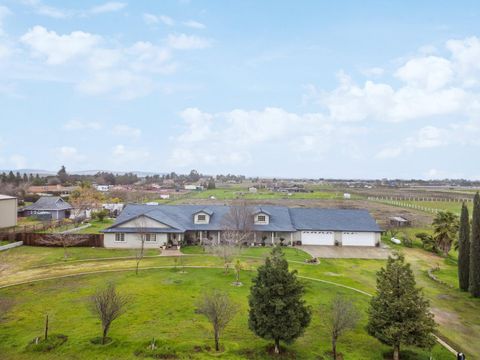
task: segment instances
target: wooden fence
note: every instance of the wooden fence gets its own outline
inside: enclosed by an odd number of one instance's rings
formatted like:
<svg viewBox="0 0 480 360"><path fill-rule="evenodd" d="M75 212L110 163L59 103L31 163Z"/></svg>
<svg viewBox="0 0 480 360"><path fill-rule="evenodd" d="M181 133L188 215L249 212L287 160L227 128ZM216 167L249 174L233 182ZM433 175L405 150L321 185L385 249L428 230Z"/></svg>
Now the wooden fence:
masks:
<svg viewBox="0 0 480 360"><path fill-rule="evenodd" d="M70 239L75 243L75 247L103 247L104 234L62 234L67 240ZM34 246L63 246L61 245L47 245L40 240L53 234L33 233L17 233L12 241L23 241L23 245ZM76 240L81 240L86 239L78 244Z"/></svg>

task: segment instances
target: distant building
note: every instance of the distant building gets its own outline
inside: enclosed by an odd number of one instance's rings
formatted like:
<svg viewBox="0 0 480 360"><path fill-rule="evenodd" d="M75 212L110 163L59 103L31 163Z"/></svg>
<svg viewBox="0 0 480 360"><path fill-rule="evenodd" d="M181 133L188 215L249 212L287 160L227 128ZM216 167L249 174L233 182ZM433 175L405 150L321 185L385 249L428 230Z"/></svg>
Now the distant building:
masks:
<svg viewBox="0 0 480 360"><path fill-rule="evenodd" d="M102 192L107 192L109 191L111 186L109 185L95 185L96 190Z"/></svg>
<svg viewBox="0 0 480 360"><path fill-rule="evenodd" d="M17 198L10 196L4 195L0 195L0 228L11 227L17 225Z"/></svg>
<svg viewBox="0 0 480 360"><path fill-rule="evenodd" d="M257 193L257 191L258 191L256 187L250 187L249 190L250 193Z"/></svg>
<svg viewBox="0 0 480 360"><path fill-rule="evenodd" d="M187 190L191 190L200 191L204 190L204 187L200 185L190 184L186 184L188 185L184 185L184 189Z"/></svg>
<svg viewBox="0 0 480 360"><path fill-rule="evenodd" d="M394 227L404 227L409 226L411 225L411 221L403 217L399 216L389 217L390 223L390 225Z"/></svg>
<svg viewBox="0 0 480 360"><path fill-rule="evenodd" d="M163 199L169 199L170 198L170 194L160 194L160 198Z"/></svg>
<svg viewBox="0 0 480 360"><path fill-rule="evenodd" d="M72 206L60 197L56 196L46 196L42 197L33 204L22 208L18 211L21 216L36 216L43 219L48 220L59 220L70 217L70 213L73 208Z"/></svg>
<svg viewBox="0 0 480 360"><path fill-rule="evenodd" d="M351 199L351 194L349 193L344 193L343 195L344 199Z"/></svg>

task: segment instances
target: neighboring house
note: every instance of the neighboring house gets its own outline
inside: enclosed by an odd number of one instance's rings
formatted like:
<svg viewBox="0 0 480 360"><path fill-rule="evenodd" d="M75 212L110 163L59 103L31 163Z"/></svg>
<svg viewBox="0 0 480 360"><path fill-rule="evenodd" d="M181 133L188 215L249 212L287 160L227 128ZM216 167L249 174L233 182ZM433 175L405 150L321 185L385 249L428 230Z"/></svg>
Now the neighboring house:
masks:
<svg viewBox="0 0 480 360"><path fill-rule="evenodd" d="M0 228L12 227L17 225L17 198L15 197L0 194Z"/></svg>
<svg viewBox="0 0 480 360"><path fill-rule="evenodd" d="M411 225L411 221L403 217L399 216L394 216L389 218L390 226L397 227L404 227L409 226Z"/></svg>
<svg viewBox="0 0 480 360"><path fill-rule="evenodd" d="M40 217L43 219L59 220L70 217L70 213L73 208L70 204L65 201L60 197L52 196L46 196L38 199L34 204L21 208L18 212L23 216L35 216Z"/></svg>
<svg viewBox="0 0 480 360"><path fill-rule="evenodd" d="M200 191L204 190L204 187L200 185L188 184L186 185L184 185L184 189L187 190L191 190Z"/></svg>
<svg viewBox="0 0 480 360"><path fill-rule="evenodd" d="M102 192L108 192L110 190L111 186L109 185L95 185L96 190Z"/></svg>
<svg viewBox="0 0 480 360"><path fill-rule="evenodd" d="M307 208L291 208L280 206L252 206L249 211L252 217L251 236L247 243L277 243L282 241L286 244L357 246L377 246L380 241L381 230L367 210ZM104 230L104 246L114 248L133 248L140 247L142 236L145 235L144 247L155 248L167 244L178 244L184 240L188 242L217 243L222 240L222 232L226 230L225 219L231 211L230 206L222 205L148 205L130 204L125 207L112 226Z"/></svg>

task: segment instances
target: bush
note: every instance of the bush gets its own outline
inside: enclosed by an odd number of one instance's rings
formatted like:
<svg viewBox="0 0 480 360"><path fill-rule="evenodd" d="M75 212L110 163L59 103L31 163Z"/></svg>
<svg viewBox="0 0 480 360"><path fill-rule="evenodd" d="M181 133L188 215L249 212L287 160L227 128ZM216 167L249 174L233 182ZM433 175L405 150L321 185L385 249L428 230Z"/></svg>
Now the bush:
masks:
<svg viewBox="0 0 480 360"><path fill-rule="evenodd" d="M32 340L27 346L27 350L37 352L47 352L52 350L60 346L67 341L68 337L66 335L58 334L51 334L45 341L43 338L39 339L37 344L36 339Z"/></svg>
<svg viewBox="0 0 480 360"><path fill-rule="evenodd" d="M91 219L96 219L101 222L103 222L105 218L109 215L109 211L105 209L104 209L92 213L91 217L93 218Z"/></svg>

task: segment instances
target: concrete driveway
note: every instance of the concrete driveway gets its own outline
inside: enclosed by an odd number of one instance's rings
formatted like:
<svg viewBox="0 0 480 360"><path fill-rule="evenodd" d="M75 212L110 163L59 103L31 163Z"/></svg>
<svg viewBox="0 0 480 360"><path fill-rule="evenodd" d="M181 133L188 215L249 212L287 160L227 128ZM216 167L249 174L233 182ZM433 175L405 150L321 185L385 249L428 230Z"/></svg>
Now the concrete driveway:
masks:
<svg viewBox="0 0 480 360"><path fill-rule="evenodd" d="M368 247L362 246L358 247L354 246L331 246L309 245L304 245L299 247L313 257L324 258L337 258L346 259L350 258L363 259L387 259L390 253L389 249L380 247Z"/></svg>

